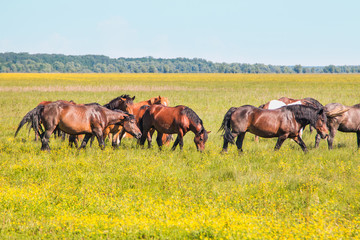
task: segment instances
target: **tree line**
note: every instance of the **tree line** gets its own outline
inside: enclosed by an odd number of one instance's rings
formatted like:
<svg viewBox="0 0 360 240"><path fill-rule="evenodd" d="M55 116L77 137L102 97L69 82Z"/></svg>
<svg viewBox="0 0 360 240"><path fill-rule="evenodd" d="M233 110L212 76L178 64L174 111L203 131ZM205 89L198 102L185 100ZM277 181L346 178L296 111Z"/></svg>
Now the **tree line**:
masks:
<svg viewBox="0 0 360 240"><path fill-rule="evenodd" d="M196 58L191 59L187 58L182 58L166 59L149 57L137 58L112 58L101 55L85 55L77 56L58 54L40 54L18 53L7 52L9 53L0 53L0 73L10 72L17 73L29 73L33 72L40 73L360 73L360 66L337 66L333 65L325 66L317 66L311 67L298 65L292 66L282 66L274 65L238 63L215 63L204 59Z"/></svg>

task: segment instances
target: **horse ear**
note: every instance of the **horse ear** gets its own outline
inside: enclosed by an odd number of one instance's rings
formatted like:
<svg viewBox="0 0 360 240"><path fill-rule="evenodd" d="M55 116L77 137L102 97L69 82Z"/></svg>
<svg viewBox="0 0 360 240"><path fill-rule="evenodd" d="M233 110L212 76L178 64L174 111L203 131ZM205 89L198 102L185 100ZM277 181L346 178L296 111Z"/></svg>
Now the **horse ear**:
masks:
<svg viewBox="0 0 360 240"><path fill-rule="evenodd" d="M211 131L207 131L208 134L212 132Z"/></svg>
<svg viewBox="0 0 360 240"><path fill-rule="evenodd" d="M324 109L322 107L318 112L319 115L322 115L324 113Z"/></svg>
<svg viewBox="0 0 360 240"><path fill-rule="evenodd" d="M133 96L132 100L135 100L135 96Z"/></svg>

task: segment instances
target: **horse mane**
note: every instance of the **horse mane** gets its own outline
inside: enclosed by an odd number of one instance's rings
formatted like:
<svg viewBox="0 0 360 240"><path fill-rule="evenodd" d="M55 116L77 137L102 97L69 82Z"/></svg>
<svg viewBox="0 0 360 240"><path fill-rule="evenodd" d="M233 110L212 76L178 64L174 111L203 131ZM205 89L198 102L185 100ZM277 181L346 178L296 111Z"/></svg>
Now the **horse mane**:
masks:
<svg viewBox="0 0 360 240"><path fill-rule="evenodd" d="M313 126L314 126L316 121L316 116L319 109L317 109L311 106L301 105L290 105L282 107L282 109L290 110L294 115L295 116L295 120L303 126L307 126L305 125L310 124Z"/></svg>
<svg viewBox="0 0 360 240"><path fill-rule="evenodd" d="M322 108L323 106L320 102L313 98L309 97L303 99L311 103L318 108Z"/></svg>
<svg viewBox="0 0 360 240"><path fill-rule="evenodd" d="M104 105L103 106L109 109L114 110L117 106L118 108L118 101L122 101L122 97L123 98L127 99L125 101L127 104L128 102L133 100L132 99L129 94L124 94L120 96L116 98L115 98L108 103Z"/></svg>
<svg viewBox="0 0 360 240"><path fill-rule="evenodd" d="M181 111L181 115L182 114L186 115L189 119L193 121L194 123L203 125L203 123L199 116L190 108L188 107L183 107L185 108Z"/></svg>
<svg viewBox="0 0 360 240"><path fill-rule="evenodd" d="M86 106L91 106L93 105L98 106L102 106L98 103L95 102L91 103L83 104Z"/></svg>
<svg viewBox="0 0 360 240"><path fill-rule="evenodd" d="M111 110L113 111L121 113L128 115L129 119L135 119L135 115L128 113L118 109L113 109L115 110Z"/></svg>
<svg viewBox="0 0 360 240"><path fill-rule="evenodd" d="M150 107L150 105L142 105L140 108L140 110L146 109Z"/></svg>

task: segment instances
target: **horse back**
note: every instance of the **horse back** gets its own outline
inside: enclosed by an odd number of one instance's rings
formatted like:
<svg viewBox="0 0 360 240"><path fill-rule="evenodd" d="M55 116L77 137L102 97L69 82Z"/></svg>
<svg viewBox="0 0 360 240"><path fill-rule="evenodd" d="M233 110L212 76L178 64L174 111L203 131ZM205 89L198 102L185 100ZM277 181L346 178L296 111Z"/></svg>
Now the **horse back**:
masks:
<svg viewBox="0 0 360 240"><path fill-rule="evenodd" d="M336 119L336 121L340 123L338 129L343 132L356 132L360 131L360 104L350 106L348 111L339 116L335 117Z"/></svg>
<svg viewBox="0 0 360 240"><path fill-rule="evenodd" d="M189 120L181 112L187 107L183 106L169 107L162 105L151 105L145 112L142 120L144 124L150 125L160 132L170 134L177 133L180 128L186 129L189 125Z"/></svg>
<svg viewBox="0 0 360 240"><path fill-rule="evenodd" d="M288 133L296 132L299 124L297 124L291 112L284 109L276 109L272 110L262 109L256 108L252 106L244 106L237 109L232 116L233 128L235 132L243 132L247 131L257 135L261 137L269 138L274 137L281 135L285 132L290 132Z"/></svg>

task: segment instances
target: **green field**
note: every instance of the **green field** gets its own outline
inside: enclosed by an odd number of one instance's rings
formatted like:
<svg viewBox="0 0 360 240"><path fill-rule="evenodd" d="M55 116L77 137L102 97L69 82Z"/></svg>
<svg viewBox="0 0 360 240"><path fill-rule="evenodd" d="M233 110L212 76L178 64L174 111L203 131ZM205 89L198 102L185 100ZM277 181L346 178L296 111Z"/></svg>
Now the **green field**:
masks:
<svg viewBox="0 0 360 240"><path fill-rule="evenodd" d="M277 139L262 139L256 144L253 134L247 134L243 144L244 153L239 157L235 145L230 145L228 154L221 155L222 137L218 130L225 113L230 107L248 104L258 106L270 100L285 96L295 98L313 97L324 104L335 102L351 105L359 103L360 75L345 74L341 75L294 75L200 74L0 74L0 239L58 238L79 239L97 238L194 239L338 239L360 238L360 153L357 149L355 133L337 133L332 151L328 151L326 141L322 140L319 149L313 149L315 134L306 129L303 138L310 152L305 155L295 142L286 140L279 152L272 151ZM41 143L33 141L34 135L23 128L15 139L14 132L23 116L40 102L46 100L73 100L77 103L97 102L103 104L124 93L136 96L135 102L159 95L169 97L170 106L185 105L193 109L203 121L206 129L212 131L203 154L197 152L193 140L194 135L191 131L184 137L184 150L171 151L168 145L160 152L155 143L152 149L141 149L133 139L124 139L119 149L113 150L110 142L102 152L97 144L84 150L69 148L66 141L50 138L51 153L40 151Z"/></svg>

